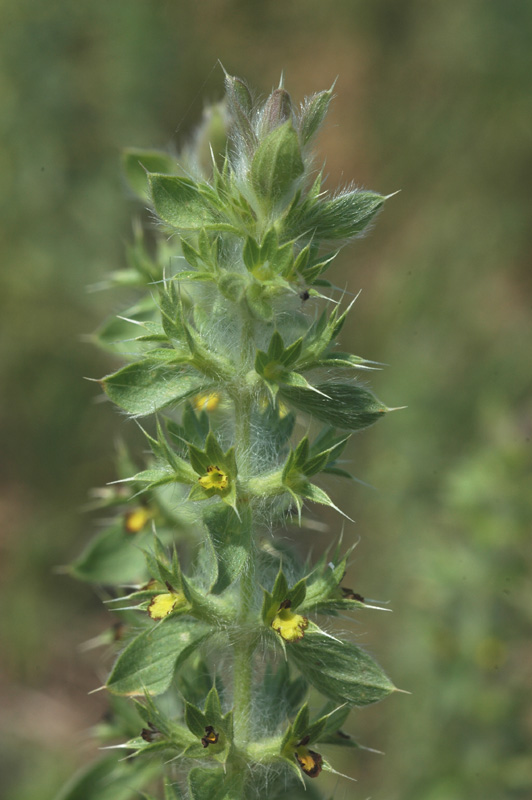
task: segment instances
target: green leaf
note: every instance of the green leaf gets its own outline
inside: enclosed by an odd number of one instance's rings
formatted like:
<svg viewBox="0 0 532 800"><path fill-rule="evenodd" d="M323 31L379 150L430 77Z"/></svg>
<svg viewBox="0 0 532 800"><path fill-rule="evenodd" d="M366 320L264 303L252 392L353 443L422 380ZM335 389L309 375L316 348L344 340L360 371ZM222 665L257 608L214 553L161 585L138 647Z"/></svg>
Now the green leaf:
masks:
<svg viewBox="0 0 532 800"><path fill-rule="evenodd" d="M358 743L349 736L341 731L343 725L349 715L351 710L349 706L342 706L338 707L333 701L327 703L321 713L323 715L310 726L315 729L311 734L311 741L318 741L321 743L328 743L346 747L359 748Z"/></svg>
<svg viewBox="0 0 532 800"><path fill-rule="evenodd" d="M292 610L295 610L304 602L306 594L306 580L307 579L303 578L294 585L287 596L290 601Z"/></svg>
<svg viewBox="0 0 532 800"><path fill-rule="evenodd" d="M144 201L149 198L149 189L147 173L151 172L169 174L174 174L177 170L177 165L175 161L172 157L165 153L153 150L142 150L131 148L126 148L122 155L122 164L128 182L130 186L140 199Z"/></svg>
<svg viewBox="0 0 532 800"><path fill-rule="evenodd" d="M252 110L252 99L249 90L244 81L239 78L231 76L226 73L225 78L225 83L227 103L233 124L235 125L249 154L253 152L256 142L256 136L251 126L250 117Z"/></svg>
<svg viewBox="0 0 532 800"><path fill-rule="evenodd" d="M111 526L97 534L71 566L71 572L79 579L92 582L112 585L142 583L146 575L146 570L144 554L140 548L147 545L152 537L151 529L145 532L134 534L129 533L125 530L124 521L122 518Z"/></svg>
<svg viewBox="0 0 532 800"><path fill-rule="evenodd" d="M270 341L268 348L267 355L270 361L276 362L280 362L281 358L283 355L285 348L283 340L281 334L276 330L273 334Z"/></svg>
<svg viewBox="0 0 532 800"><path fill-rule="evenodd" d="M117 660L106 685L112 693L122 695L143 695L147 692L154 694L161 694L169 687L177 668L202 642L211 633L210 628L195 621L171 618L144 631L128 644Z"/></svg>
<svg viewBox="0 0 532 800"><path fill-rule="evenodd" d="M190 703L186 702L185 705L185 721L189 729L196 737L200 738L204 736L207 720L205 714L197 707Z"/></svg>
<svg viewBox="0 0 532 800"><path fill-rule="evenodd" d="M283 385L279 388L280 393L285 400L297 408L324 422L339 428L354 431L368 427L384 416L388 409L370 391L355 384L327 382L315 386L316 391L307 388Z"/></svg>
<svg viewBox="0 0 532 800"><path fill-rule="evenodd" d="M211 464L216 464L223 468L227 466L224 453L215 435L212 431L209 431L206 440L205 447L205 451Z"/></svg>
<svg viewBox="0 0 532 800"><path fill-rule="evenodd" d="M247 269L251 271L259 264L261 263L261 254L259 246L254 238L250 236L248 236L244 245L242 255L244 263Z"/></svg>
<svg viewBox="0 0 532 800"><path fill-rule="evenodd" d="M276 613L280 604L288 598L289 589L287 580L282 569L280 568L275 580L272 591L272 598L274 605L273 611Z"/></svg>
<svg viewBox="0 0 532 800"><path fill-rule="evenodd" d="M342 353L334 350L333 352L327 353L320 365L326 367L343 368L348 367L365 370L374 370L379 367L370 365L377 363L366 360L362 357L347 353Z"/></svg>
<svg viewBox="0 0 532 800"><path fill-rule="evenodd" d="M133 363L106 377L102 381L103 388L111 400L123 409L136 416L142 416L151 414L171 404L176 404L199 392L202 386L201 378L184 370L178 366L160 365L146 360Z"/></svg>
<svg viewBox="0 0 532 800"><path fill-rule="evenodd" d="M306 633L304 637L287 649L288 654L308 681L323 694L339 703L347 703L354 706L364 706L379 701L393 692L395 688L378 664L364 651L352 643L339 641L317 631Z"/></svg>
<svg viewBox="0 0 532 800"><path fill-rule="evenodd" d="M294 364L298 359L302 349L303 343L303 338L301 337L296 340L284 350L282 357L282 361L283 365L287 368Z"/></svg>
<svg viewBox="0 0 532 800"><path fill-rule="evenodd" d="M301 739L306 732L309 725L310 718L309 713L309 708L306 702L300 709L296 717L292 726L293 734L297 739Z"/></svg>
<svg viewBox="0 0 532 800"><path fill-rule="evenodd" d="M225 505L209 506L205 513L204 520L211 541L215 551L218 564L218 578L212 593L218 594L224 590L236 580L245 566L249 554L251 532L248 526L243 526L232 508Z"/></svg>
<svg viewBox="0 0 532 800"><path fill-rule="evenodd" d="M307 144L317 132L327 113L332 96L332 89L320 92L312 96L307 102L302 112L300 127L300 134L303 145Z"/></svg>
<svg viewBox="0 0 532 800"><path fill-rule="evenodd" d="M213 685L208 694L205 703L205 715L211 725L215 727L223 720L223 718L220 700L217 689Z"/></svg>
<svg viewBox="0 0 532 800"><path fill-rule="evenodd" d="M300 495L305 498L314 502L334 508L339 511L325 491L311 483L307 483L297 489Z"/></svg>
<svg viewBox="0 0 532 800"><path fill-rule="evenodd" d="M186 178L156 174L149 174L149 182L152 201L156 212L161 219L173 227L183 231L198 231L204 228L214 230L233 230L232 226L225 224L218 212L200 189L200 185Z"/></svg>
<svg viewBox="0 0 532 800"><path fill-rule="evenodd" d="M91 764L78 772L57 796L55 800L131 800L138 797L138 792L162 770L160 764L146 761L118 761L116 756L111 756Z"/></svg>
<svg viewBox="0 0 532 800"><path fill-rule="evenodd" d="M329 563L324 556L307 577L306 595L303 604L304 611L315 610L320 607L322 602L328 601L341 602L342 594L339 588L346 570L348 553L341 558L333 558ZM356 601L349 601L351 609ZM358 604L356 607L364 607ZM337 560L336 564L333 563Z"/></svg>
<svg viewBox="0 0 532 800"><path fill-rule="evenodd" d="M251 165L251 181L254 189L259 199L274 204L284 197L293 186L295 181L304 173L304 166L301 155L298 137L289 119L263 139L256 152Z"/></svg>
<svg viewBox="0 0 532 800"><path fill-rule="evenodd" d="M195 472L200 476L204 474L212 463L209 457L205 451L200 449L193 444L189 444L188 449L190 462Z"/></svg>
<svg viewBox="0 0 532 800"><path fill-rule="evenodd" d="M224 770L220 768L215 768L211 769L200 767L195 767L190 772L188 778L191 800L234 800L242 796L240 790L244 782L245 777L240 769L236 774L225 774Z"/></svg>
<svg viewBox="0 0 532 800"><path fill-rule="evenodd" d="M304 465L308 458L310 447L308 436L304 436L300 441L294 451L293 463L293 467L299 470L302 470Z"/></svg>
<svg viewBox="0 0 532 800"><path fill-rule="evenodd" d="M310 212L301 222L316 239L322 239L331 241L350 238L359 234L365 229L386 200L385 196L369 191L354 190L350 192L345 192L330 200L321 201L314 204Z"/></svg>
<svg viewBox="0 0 532 800"><path fill-rule="evenodd" d="M173 471L168 467L162 468L153 468L144 470L136 474L130 478L124 480L124 482L137 483L141 484L144 483L148 485L143 489L150 489L158 486L162 486L169 483L173 483L179 479Z"/></svg>

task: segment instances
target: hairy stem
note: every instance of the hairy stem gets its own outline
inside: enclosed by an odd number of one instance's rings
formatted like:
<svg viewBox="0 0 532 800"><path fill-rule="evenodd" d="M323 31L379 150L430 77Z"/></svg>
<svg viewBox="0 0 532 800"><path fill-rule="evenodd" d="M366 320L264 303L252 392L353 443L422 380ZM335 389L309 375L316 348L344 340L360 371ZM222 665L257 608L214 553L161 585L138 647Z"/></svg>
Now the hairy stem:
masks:
<svg viewBox="0 0 532 800"><path fill-rule="evenodd" d="M236 745L244 748L248 743L252 701L253 663L253 656L257 642L255 633L248 624L248 617L254 592L254 568L253 557L251 554L247 566L240 580L241 625L240 636L234 643L234 676L233 680L235 741Z"/></svg>
<svg viewBox="0 0 532 800"><path fill-rule="evenodd" d="M234 674L233 683L235 738L237 745L244 746L248 743L252 698L253 668L253 656L256 645L256 635L251 625L250 614L255 592L255 556L253 531L254 525L253 512L248 497L239 498L238 507L242 522L243 539L250 542L247 562L240 579L239 600L239 627L240 635L234 643ZM251 417L253 406L253 394L251 388L241 386L234 396L235 430L235 446L239 471L243 484L247 483L251 470ZM249 359L254 349L252 320L247 317L243 320L241 340L241 368L244 373L248 367Z"/></svg>

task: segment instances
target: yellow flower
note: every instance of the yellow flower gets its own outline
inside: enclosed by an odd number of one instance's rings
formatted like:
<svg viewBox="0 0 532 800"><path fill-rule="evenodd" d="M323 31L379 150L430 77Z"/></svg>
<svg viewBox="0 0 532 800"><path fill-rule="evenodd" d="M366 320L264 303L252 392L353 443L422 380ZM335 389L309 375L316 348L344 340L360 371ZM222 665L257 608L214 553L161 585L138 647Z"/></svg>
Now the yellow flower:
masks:
<svg viewBox="0 0 532 800"><path fill-rule="evenodd" d="M155 620L160 620L166 617L173 611L186 604L186 599L183 593L173 590L153 597L148 608L148 612L150 617Z"/></svg>
<svg viewBox="0 0 532 800"><path fill-rule="evenodd" d="M314 778L318 776L322 770L322 764L323 760L320 754L311 750L306 747L309 737L305 736L296 747L294 755L300 767L309 777Z"/></svg>
<svg viewBox="0 0 532 800"><path fill-rule="evenodd" d="M270 626L287 642L294 642L299 640L304 636L304 632L308 625L308 619L300 615L295 613L290 610L290 601L287 600L282 603Z"/></svg>
<svg viewBox="0 0 532 800"><path fill-rule="evenodd" d="M124 524L126 532L131 533L136 533L140 532L152 517L152 512L146 507L141 506L126 513L124 520Z"/></svg>
<svg viewBox="0 0 532 800"><path fill-rule="evenodd" d="M229 481L228 475L217 466L212 465L207 468L207 473L198 479L200 484L205 490L215 489L218 490L223 490L227 488Z"/></svg>
<svg viewBox="0 0 532 800"><path fill-rule="evenodd" d="M196 411L205 411L210 412L216 410L220 402L220 396L217 392L213 392L208 394L197 395L194 399L194 407Z"/></svg>

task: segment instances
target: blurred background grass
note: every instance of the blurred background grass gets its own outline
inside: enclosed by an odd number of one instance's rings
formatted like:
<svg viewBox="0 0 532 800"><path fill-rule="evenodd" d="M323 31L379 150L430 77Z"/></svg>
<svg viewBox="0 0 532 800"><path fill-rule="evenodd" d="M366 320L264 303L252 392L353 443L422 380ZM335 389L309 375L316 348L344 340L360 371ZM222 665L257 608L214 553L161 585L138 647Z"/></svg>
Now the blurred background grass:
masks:
<svg viewBox="0 0 532 800"><path fill-rule="evenodd" d="M124 262L123 244L130 236L132 211L119 170L119 150L126 145L159 147L183 142L199 121L204 101L220 99L223 79L217 61L264 93L277 84L282 69L294 99L331 85L338 74L337 99L319 143L332 187L350 181L383 192L403 191L388 203L372 235L348 249L334 276L338 285L363 293L342 336L355 352L390 365L372 381L379 395L391 405L409 406L357 438L351 448L355 473L376 489L336 487L357 524L346 533L360 539L348 582L364 595L390 601L395 613L362 617L359 637L411 696L397 695L381 705L352 715L351 731L363 744L386 751L386 757L363 753L344 766L359 783L339 782L336 797L393 800L498 800L532 797L530 676L532 664L530 582L531 493L530 300L532 129L530 117L532 5L518 0L371 0L230 1L98 0L82 4L2 0L0 54L1 213L0 342L1 517L0 795L11 800L48 800L75 767L95 754L87 732L105 710L105 698L86 696L103 678L97 656L79 655L79 644L106 625L107 617L93 591L53 572L77 554L92 532L80 512L89 488L114 478L112 440L128 426L109 406L95 404L95 388L81 377L102 375L112 367L110 359L79 340L120 304L118 297L89 293L85 288Z"/></svg>

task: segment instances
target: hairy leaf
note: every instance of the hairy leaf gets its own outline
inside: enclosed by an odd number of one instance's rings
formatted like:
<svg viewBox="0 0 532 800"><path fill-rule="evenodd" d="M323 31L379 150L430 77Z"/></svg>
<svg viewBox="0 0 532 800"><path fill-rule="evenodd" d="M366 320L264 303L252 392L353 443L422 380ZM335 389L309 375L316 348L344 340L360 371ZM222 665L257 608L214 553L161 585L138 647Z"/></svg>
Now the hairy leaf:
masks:
<svg viewBox="0 0 532 800"><path fill-rule="evenodd" d="M319 202L313 205L312 209L302 222L316 238L331 241L350 238L359 234L365 229L386 200L385 196L369 191L357 190L343 193L332 199Z"/></svg>
<svg viewBox="0 0 532 800"><path fill-rule="evenodd" d="M140 548L145 546L151 541L152 535L151 528L144 532L135 534L128 533L125 528L123 519L97 534L71 566L71 573L82 580L105 584L115 584L141 583L146 577L146 568L144 555Z"/></svg>
<svg viewBox="0 0 532 800"><path fill-rule="evenodd" d="M144 631L128 644L119 657L107 682L107 688L113 693L121 695L143 695L147 692L154 694L161 694L169 687L176 669L201 643L211 633L209 628L194 621L179 619L170 619Z"/></svg>
<svg viewBox="0 0 532 800"><path fill-rule="evenodd" d="M304 166L301 156L298 137L290 120L275 129L263 139L256 152L251 165L251 180L256 193L260 199L274 203L281 199L290 189L294 183L304 172Z"/></svg>
<svg viewBox="0 0 532 800"><path fill-rule="evenodd" d="M384 416L388 409L369 390L355 384L329 382L314 386L317 391L308 388L282 385L279 391L283 398L298 409L307 413L321 421L342 429L354 431L368 427Z"/></svg>
<svg viewBox="0 0 532 800"><path fill-rule="evenodd" d="M171 366L166 364L158 365L149 360L145 360L131 364L104 378L101 382L106 393L113 402L131 414L141 416L151 414L167 406L184 400L199 392L201 388L201 379L196 375L187 372L177 365Z"/></svg>
<svg viewBox="0 0 532 800"><path fill-rule="evenodd" d="M310 141L317 132L327 113L332 96L332 89L326 91L322 91L316 94L307 101L302 113L300 128L301 138L304 146Z"/></svg>
<svg viewBox="0 0 532 800"><path fill-rule="evenodd" d="M155 210L160 218L173 227L183 231L198 231L202 229L227 229L232 230L231 226L226 225L215 207L211 204L198 184L186 178L156 174L149 174L149 181L152 200Z"/></svg>
<svg viewBox="0 0 532 800"><path fill-rule="evenodd" d="M364 706L379 701L395 690L395 688L378 664L364 651L352 643L339 641L314 630L287 649L288 654L309 682L323 694L339 703L347 703L354 706Z"/></svg>

